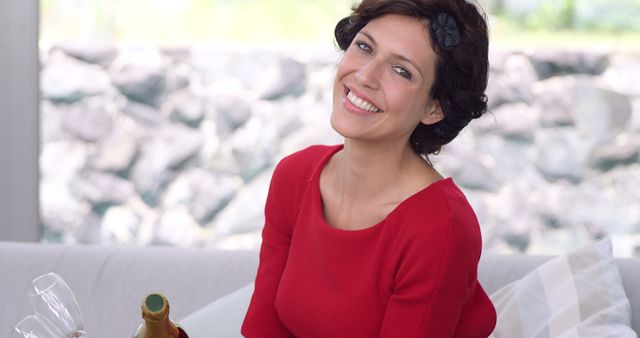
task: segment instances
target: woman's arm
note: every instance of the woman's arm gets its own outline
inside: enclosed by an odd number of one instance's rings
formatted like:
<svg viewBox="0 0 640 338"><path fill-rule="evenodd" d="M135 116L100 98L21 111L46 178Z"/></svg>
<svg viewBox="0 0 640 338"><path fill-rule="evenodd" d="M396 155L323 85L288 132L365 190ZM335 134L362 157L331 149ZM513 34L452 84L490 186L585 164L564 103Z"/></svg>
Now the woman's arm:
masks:
<svg viewBox="0 0 640 338"><path fill-rule="evenodd" d="M286 166L286 159L280 162L273 174L265 207L265 223L262 234L262 244L260 252L260 261L255 282L255 287L248 311L244 320L241 331L244 337L252 338L271 337L276 338L283 337L293 337L281 323L275 308L275 298L281 276L287 260L291 236L291 230L293 219L290 215L295 214L295 205L290 197L295 194L290 190L291 183ZM290 181L286 181L288 176Z"/></svg>
<svg viewBox="0 0 640 338"><path fill-rule="evenodd" d="M428 217L429 221L421 223L421 230L411 236L407 236L403 243L399 244L400 257L394 287L386 307L380 331L379 338L398 337L427 337L431 338L478 337L484 334L476 332L466 336L461 333L467 329L460 326L481 328L487 326L486 316L471 317L465 316L463 324L461 316L463 310L477 306L476 302L483 302L484 293L477 282L477 266L481 249L481 240L478 225L472 210L459 210L444 212ZM473 312L483 313L482 309ZM482 294L477 294L479 288Z"/></svg>

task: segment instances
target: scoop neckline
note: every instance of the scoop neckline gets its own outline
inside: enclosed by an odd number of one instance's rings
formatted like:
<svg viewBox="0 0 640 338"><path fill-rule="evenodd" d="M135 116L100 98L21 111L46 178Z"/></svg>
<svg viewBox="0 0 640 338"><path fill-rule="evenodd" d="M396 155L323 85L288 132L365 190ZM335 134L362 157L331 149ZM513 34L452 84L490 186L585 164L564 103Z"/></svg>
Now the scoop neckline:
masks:
<svg viewBox="0 0 640 338"><path fill-rule="evenodd" d="M335 154L343 149L345 145L341 144L335 146L321 161L312 178L311 184L313 185L313 199L314 208L318 214L321 221L321 227L337 233L346 234L359 234L372 232L383 227L387 222L390 219L412 200L430 191L436 187L442 184L453 182L452 177L446 177L436 181L422 188L402 201L381 220L375 224L359 229L351 230L338 228L328 223L323 210L323 201L319 181L320 175L322 171L326 166L329 161Z"/></svg>

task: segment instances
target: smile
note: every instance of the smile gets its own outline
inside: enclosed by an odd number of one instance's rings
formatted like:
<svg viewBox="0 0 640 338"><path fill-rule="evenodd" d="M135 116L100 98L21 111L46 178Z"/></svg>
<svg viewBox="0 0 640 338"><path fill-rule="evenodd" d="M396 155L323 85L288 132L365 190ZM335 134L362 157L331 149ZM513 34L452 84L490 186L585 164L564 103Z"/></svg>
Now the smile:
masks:
<svg viewBox="0 0 640 338"><path fill-rule="evenodd" d="M355 106L366 111L374 113L381 112L381 110L371 103L357 96L351 90L347 89L348 91L346 96L349 102L353 104Z"/></svg>

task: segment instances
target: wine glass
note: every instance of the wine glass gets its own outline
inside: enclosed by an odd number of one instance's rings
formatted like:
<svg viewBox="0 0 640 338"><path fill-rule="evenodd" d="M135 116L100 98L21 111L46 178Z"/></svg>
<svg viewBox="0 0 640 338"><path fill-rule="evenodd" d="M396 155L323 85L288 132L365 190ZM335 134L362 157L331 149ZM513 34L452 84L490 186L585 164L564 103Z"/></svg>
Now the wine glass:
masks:
<svg viewBox="0 0 640 338"><path fill-rule="evenodd" d="M36 315L28 315L21 320L14 328L11 334L10 338L63 338L63 334L58 330L49 326L40 318Z"/></svg>
<svg viewBox="0 0 640 338"><path fill-rule="evenodd" d="M73 293L61 276L56 273L50 272L34 279L27 290L27 296L36 314L47 322L50 322L61 331L64 337L73 338L87 336L84 329L82 317L79 306Z"/></svg>

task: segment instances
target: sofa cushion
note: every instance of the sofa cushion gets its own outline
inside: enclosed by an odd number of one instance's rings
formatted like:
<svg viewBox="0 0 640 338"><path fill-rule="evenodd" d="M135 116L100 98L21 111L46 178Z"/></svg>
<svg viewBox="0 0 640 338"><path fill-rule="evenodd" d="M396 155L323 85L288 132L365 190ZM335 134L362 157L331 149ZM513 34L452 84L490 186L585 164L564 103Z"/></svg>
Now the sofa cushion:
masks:
<svg viewBox="0 0 640 338"><path fill-rule="evenodd" d="M621 277L612 257L611 241L608 237L597 242L586 245L564 256L558 256L544 263L520 279L509 284L490 295L498 314L497 326L491 337L584 337L638 337L630 327L630 305L622 285Z"/></svg>
<svg viewBox="0 0 640 338"><path fill-rule="evenodd" d="M240 331L241 326L248 308L253 291L254 284L251 283L211 303L181 320L177 323L192 337L203 338L217 338L221 337L230 338L242 338Z"/></svg>

